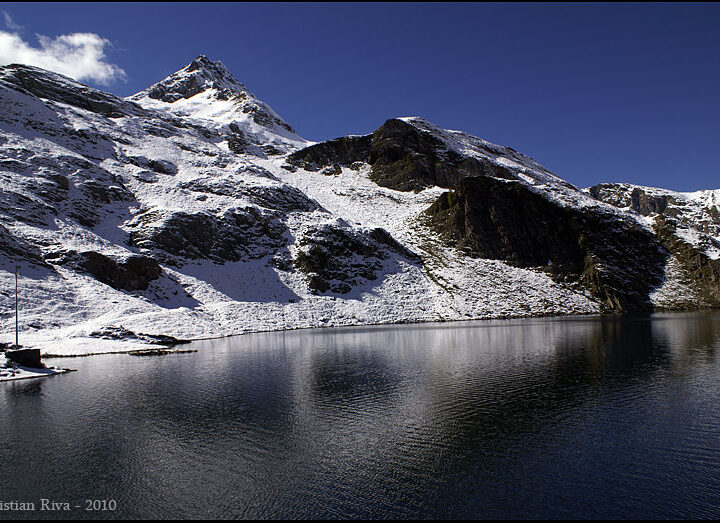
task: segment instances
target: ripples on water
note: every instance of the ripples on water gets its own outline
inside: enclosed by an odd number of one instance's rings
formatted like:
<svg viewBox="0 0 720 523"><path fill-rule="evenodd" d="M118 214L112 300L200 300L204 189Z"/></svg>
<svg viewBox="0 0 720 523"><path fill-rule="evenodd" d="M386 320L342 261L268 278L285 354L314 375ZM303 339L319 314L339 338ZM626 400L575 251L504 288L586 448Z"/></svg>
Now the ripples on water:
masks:
<svg viewBox="0 0 720 523"><path fill-rule="evenodd" d="M116 499L119 507L115 513L71 511L71 517L169 517L260 518L561 517L720 517L720 449L720 314L673 314L639 318L542 319L300 331L250 335L193 344L200 352L153 358L112 355L60 361L80 371L50 378L0 384L0 500L36 501L42 498L79 503L86 499ZM2 512L2 517L31 517L39 514Z"/></svg>

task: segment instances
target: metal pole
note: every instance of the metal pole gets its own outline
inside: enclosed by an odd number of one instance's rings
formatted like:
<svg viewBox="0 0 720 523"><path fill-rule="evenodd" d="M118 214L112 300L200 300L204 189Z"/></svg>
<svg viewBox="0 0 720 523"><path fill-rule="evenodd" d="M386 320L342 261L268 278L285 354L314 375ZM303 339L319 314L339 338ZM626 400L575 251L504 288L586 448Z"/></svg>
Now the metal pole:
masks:
<svg viewBox="0 0 720 523"><path fill-rule="evenodd" d="M16 282L15 291L15 310L16 314L15 331L16 337L15 335L16 340L15 347L17 350L19 347L19 342L18 335L19 331L18 324L19 326L18 317L18 271L19 267L16 265L15 272L15 278Z"/></svg>

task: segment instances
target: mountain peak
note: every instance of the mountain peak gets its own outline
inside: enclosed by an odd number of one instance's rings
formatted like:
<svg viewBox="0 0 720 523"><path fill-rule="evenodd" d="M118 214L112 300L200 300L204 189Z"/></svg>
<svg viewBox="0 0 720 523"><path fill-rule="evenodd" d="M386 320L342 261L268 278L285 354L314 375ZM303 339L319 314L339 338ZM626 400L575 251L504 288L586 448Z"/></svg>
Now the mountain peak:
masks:
<svg viewBox="0 0 720 523"><path fill-rule="evenodd" d="M223 63L219 61L214 62L204 55L200 55L184 68L176 72L142 92L137 94L133 98L147 97L169 103L173 103L179 100L189 98L207 90L212 89L229 93L243 93L247 91L243 84L237 81Z"/></svg>
<svg viewBox="0 0 720 523"><path fill-rule="evenodd" d="M216 68L220 68L227 73L227 69L221 61L214 62L205 55L201 54L196 58L187 66L183 70L190 72L200 69L207 69L211 70Z"/></svg>
<svg viewBox="0 0 720 523"><path fill-rule="evenodd" d="M204 55L200 55L187 66L177 73L183 73L187 75L194 75L205 80L206 84L211 85L215 88L246 89L243 85L235 79L232 74L222 62L218 61L214 62Z"/></svg>
<svg viewBox="0 0 720 523"><path fill-rule="evenodd" d="M215 128L226 134L243 134L242 140L259 146L273 144L274 149L280 151L293 150L306 145L307 141L299 137L292 128L268 105L254 96L242 83L238 82L223 63L219 61L213 61L204 55L200 55L186 66L150 87L128 98L144 108L168 112L180 117L189 117L203 121L203 125Z"/></svg>

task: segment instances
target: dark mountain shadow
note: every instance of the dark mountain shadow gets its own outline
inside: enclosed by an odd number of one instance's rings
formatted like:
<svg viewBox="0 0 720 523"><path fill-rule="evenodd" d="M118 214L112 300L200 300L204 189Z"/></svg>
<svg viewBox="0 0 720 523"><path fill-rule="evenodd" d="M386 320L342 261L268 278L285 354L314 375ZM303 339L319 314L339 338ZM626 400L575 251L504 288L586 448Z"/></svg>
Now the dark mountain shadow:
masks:
<svg viewBox="0 0 720 523"><path fill-rule="evenodd" d="M276 270L270 263L271 257L265 257L260 259L231 262L221 264L206 260L185 265L174 270L185 275L204 282L217 292L225 296L227 301L246 302L278 303L282 304L301 299L282 282ZM222 299L217 299L213 301L222 301Z"/></svg>
<svg viewBox="0 0 720 523"><path fill-rule="evenodd" d="M166 309L171 309L186 308L193 309L201 305L201 302L191 295L178 281L173 275L163 271L159 278L151 282L149 286L146 290L131 292L123 291L127 294L143 297L152 303Z"/></svg>

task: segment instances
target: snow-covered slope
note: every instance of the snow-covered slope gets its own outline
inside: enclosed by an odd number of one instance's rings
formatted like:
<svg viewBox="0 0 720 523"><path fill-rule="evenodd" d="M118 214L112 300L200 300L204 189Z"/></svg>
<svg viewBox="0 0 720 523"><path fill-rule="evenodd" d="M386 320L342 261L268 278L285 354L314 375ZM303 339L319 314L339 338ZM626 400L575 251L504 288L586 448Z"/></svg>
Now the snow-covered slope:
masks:
<svg viewBox="0 0 720 523"><path fill-rule="evenodd" d="M14 321L14 269L20 267L21 343L49 354L80 354L132 350L173 337L186 339L230 335L251 331L326 326L559 314L714 305L713 260L701 266L703 287L688 280L687 254L699 252L696 244L682 242L692 234L658 229L653 216L622 208L590 191L580 191L528 157L460 132L441 129L419 118L391 119L374 133L314 144L299 137L280 117L233 78L223 65L200 56L185 68L131 98L120 99L47 71L23 65L0 66L0 305L3 341L12 342ZM688 228L717 242L717 230ZM668 302L671 287L684 300Z"/></svg>

